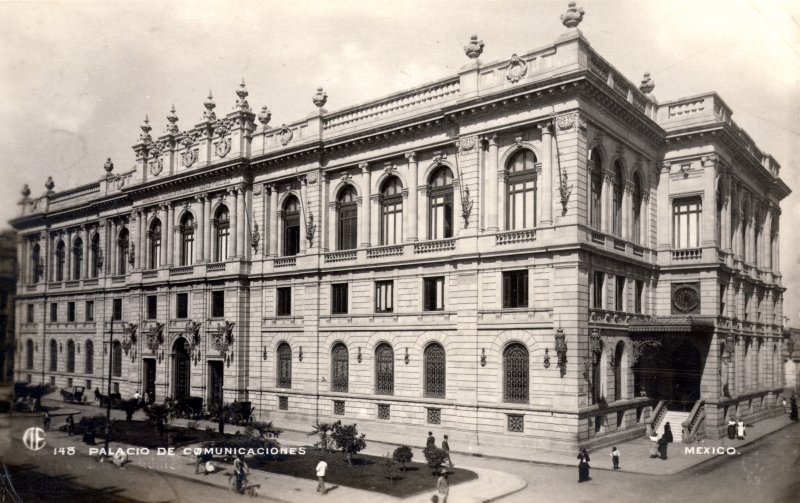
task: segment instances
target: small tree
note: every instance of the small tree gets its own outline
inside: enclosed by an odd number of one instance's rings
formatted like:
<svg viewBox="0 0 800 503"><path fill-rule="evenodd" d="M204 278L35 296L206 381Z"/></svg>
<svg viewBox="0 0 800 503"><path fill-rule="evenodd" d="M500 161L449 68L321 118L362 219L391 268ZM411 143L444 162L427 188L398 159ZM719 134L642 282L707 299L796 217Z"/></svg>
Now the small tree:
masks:
<svg viewBox="0 0 800 503"><path fill-rule="evenodd" d="M386 472L386 475L393 485L395 478L394 470L395 466L395 462L388 452L383 456L382 464Z"/></svg>
<svg viewBox="0 0 800 503"><path fill-rule="evenodd" d="M131 421L134 413L140 408L141 408L140 401L136 399L128 399L120 401L120 407L125 413L126 417L126 421Z"/></svg>
<svg viewBox="0 0 800 503"><path fill-rule="evenodd" d="M447 452L432 445L425 448L423 452L427 462L428 466L432 469L434 473L438 471L444 463L448 456Z"/></svg>
<svg viewBox="0 0 800 503"><path fill-rule="evenodd" d="M393 456L393 460L401 464L402 466L402 471L406 471L406 464L411 462L413 457L413 453L410 447L406 446L401 446L394 450Z"/></svg>
<svg viewBox="0 0 800 503"><path fill-rule="evenodd" d="M165 425L167 418L171 412L171 407L166 404L152 404L144 409L151 422L155 425L158 435L162 436L165 430Z"/></svg>
<svg viewBox="0 0 800 503"><path fill-rule="evenodd" d="M308 436L317 435L320 440L314 444L316 448L327 450L325 451L330 452L330 446L331 442L328 434L333 432L334 424L330 423L318 423L313 425L313 431L307 433Z"/></svg>
<svg viewBox="0 0 800 503"><path fill-rule="evenodd" d="M336 444L345 454L349 465L352 465L352 456L362 450L366 447L365 434L358 434L357 428L357 424L347 425L341 424L341 421L337 421L333 427L332 437Z"/></svg>

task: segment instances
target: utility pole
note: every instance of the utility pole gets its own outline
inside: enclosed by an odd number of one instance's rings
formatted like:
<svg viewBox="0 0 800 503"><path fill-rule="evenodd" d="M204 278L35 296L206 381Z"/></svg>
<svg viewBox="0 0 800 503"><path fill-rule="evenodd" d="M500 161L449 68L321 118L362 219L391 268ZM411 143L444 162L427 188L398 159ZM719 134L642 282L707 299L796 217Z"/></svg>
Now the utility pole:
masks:
<svg viewBox="0 0 800 503"><path fill-rule="evenodd" d="M105 440L105 454L108 455L109 444L111 425L110 421L111 407L111 399L110 399L112 384L111 386L113 362L114 364L113 355L113 340L114 334L113 330L114 320L113 321L113 314L110 324L109 358L109 369L108 373L106 417L107 421Z"/></svg>

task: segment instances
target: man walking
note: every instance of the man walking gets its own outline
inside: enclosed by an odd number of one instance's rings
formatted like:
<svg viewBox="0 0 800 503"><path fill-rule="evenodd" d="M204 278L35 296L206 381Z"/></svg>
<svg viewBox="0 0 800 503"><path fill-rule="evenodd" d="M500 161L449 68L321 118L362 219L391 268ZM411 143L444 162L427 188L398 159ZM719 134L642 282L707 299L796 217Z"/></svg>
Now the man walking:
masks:
<svg viewBox="0 0 800 503"><path fill-rule="evenodd" d="M327 493L325 485L324 478L326 474L327 464L322 458L319 458L319 461L316 467L316 474L318 482L317 492L321 492L324 496Z"/></svg>
<svg viewBox="0 0 800 503"><path fill-rule="evenodd" d="M426 448L431 446L435 446L435 437L434 437L432 432L430 431L429 430L428 435L426 442Z"/></svg>
<svg viewBox="0 0 800 503"><path fill-rule="evenodd" d="M450 454L450 449L448 441L448 435L444 435L443 437L442 448L445 452L447 457L447 461L450 467L454 466L451 459Z"/></svg>

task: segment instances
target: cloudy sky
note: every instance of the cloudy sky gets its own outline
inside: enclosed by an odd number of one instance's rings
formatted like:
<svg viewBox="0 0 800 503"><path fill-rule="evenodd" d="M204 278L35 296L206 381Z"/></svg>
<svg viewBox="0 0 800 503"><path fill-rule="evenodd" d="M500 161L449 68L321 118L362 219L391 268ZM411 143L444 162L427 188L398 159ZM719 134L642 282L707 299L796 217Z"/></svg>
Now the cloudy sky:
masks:
<svg viewBox="0 0 800 503"><path fill-rule="evenodd" d="M237 84L245 77L252 107L269 106L275 125L304 117L315 109L310 99L319 84L327 90L329 111L452 74L467 61L462 48L474 32L486 43L482 61L493 61L550 43L564 30L558 15L566 10L567 1L433 0L405 1L168 1L0 1L0 175L0 223L16 215L21 186L28 182L35 196L41 194L46 176L53 176L57 191L99 179L105 158L111 156L118 170L127 170L135 162L131 148L146 113L158 134L163 132L169 107L174 103L182 130L201 121L204 97L212 90L220 112L233 106ZM734 112L734 118L764 150L773 154L783 166L782 176L795 191L783 204L781 259L787 291L787 314L800 326L800 233L793 233L793 224L800 215L800 180L798 144L800 137L800 0L582 0L586 15L580 28L594 47L635 83L648 70L656 80L655 96L664 100L716 89Z"/></svg>

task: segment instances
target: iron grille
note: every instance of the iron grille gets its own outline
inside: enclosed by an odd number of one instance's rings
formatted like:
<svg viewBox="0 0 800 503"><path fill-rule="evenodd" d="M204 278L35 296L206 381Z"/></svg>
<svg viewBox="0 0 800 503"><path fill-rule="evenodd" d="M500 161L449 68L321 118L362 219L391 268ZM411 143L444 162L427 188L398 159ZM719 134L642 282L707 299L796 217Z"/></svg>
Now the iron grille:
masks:
<svg viewBox="0 0 800 503"><path fill-rule="evenodd" d="M425 349L424 356L424 388L426 397L437 397L441 398L445 397L446 387L446 361L445 352L442 346L438 344L431 344Z"/></svg>
<svg viewBox="0 0 800 503"><path fill-rule="evenodd" d="M427 422L430 424L441 424L441 408L427 408Z"/></svg>
<svg viewBox="0 0 800 503"><path fill-rule="evenodd" d="M504 401L508 402L523 403L527 403L529 399L529 361L527 349L521 344L516 343L507 347L503 355L504 373Z"/></svg>
<svg viewBox="0 0 800 503"><path fill-rule="evenodd" d="M345 403L346 402L337 400L333 402L333 411L334 415L345 415Z"/></svg>
<svg viewBox="0 0 800 503"><path fill-rule="evenodd" d="M279 410L288 410L288 397L286 396L280 396L279 399Z"/></svg>
<svg viewBox="0 0 800 503"><path fill-rule="evenodd" d="M291 388L292 372L292 354L290 346L286 343L281 343L278 348L277 353L278 374L277 385L278 387L287 388Z"/></svg>
<svg viewBox="0 0 800 503"><path fill-rule="evenodd" d="M524 432L524 415L514 414L507 414L507 430L510 432Z"/></svg>
<svg viewBox="0 0 800 503"><path fill-rule="evenodd" d="M332 353L332 391L344 392L348 392L348 380L349 372L348 351L346 345L339 343L334 346Z"/></svg>
<svg viewBox="0 0 800 503"><path fill-rule="evenodd" d="M390 405L388 404L378 404L378 419L389 420L390 418Z"/></svg>
<svg viewBox="0 0 800 503"><path fill-rule="evenodd" d="M388 344L384 343L379 345L375 352L376 357L375 368L375 386L376 394L393 394L394 382L394 353L392 347Z"/></svg>

